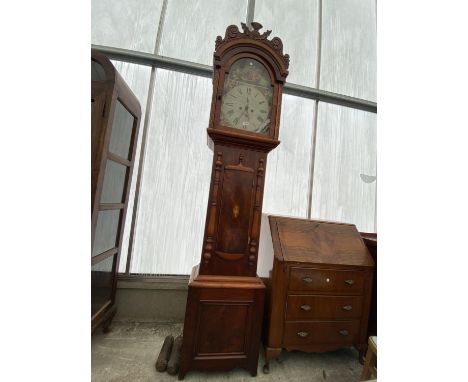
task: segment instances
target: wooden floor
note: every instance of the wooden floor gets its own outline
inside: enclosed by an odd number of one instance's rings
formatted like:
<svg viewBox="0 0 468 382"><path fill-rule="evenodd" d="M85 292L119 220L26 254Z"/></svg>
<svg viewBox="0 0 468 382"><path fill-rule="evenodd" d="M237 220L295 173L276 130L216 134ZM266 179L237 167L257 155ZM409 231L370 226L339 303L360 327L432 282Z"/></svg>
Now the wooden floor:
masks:
<svg viewBox="0 0 468 382"><path fill-rule="evenodd" d="M143 381L176 381L177 377L155 371L155 362L165 337L170 334L176 336L182 332L182 323L171 323L165 324L157 323L127 323L117 322L112 325L112 331L106 335L98 328L92 337L92 382ZM359 381L362 368L357 359L357 351L352 348L346 348L337 351L320 354L309 354L297 352L283 353L280 358L280 362L274 361L270 362L270 375L263 374L262 369L264 358L261 352L258 369L258 375L254 379L246 370L234 370L228 373L209 373L194 371L187 374L184 381L248 381L252 382L271 381L302 381L312 382L316 381L347 382Z"/></svg>

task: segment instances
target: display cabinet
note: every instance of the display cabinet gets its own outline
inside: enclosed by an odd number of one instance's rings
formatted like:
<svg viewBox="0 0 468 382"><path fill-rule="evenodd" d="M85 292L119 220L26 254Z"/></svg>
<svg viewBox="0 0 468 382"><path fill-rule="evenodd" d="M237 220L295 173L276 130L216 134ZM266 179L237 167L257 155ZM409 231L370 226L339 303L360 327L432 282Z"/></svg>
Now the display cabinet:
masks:
<svg viewBox="0 0 468 382"><path fill-rule="evenodd" d="M128 201L141 114L139 102L107 57L92 50L91 59L91 242L91 330L93 331L102 323L106 332L109 328L109 324L116 312L115 303L116 275L119 261L123 231Z"/></svg>

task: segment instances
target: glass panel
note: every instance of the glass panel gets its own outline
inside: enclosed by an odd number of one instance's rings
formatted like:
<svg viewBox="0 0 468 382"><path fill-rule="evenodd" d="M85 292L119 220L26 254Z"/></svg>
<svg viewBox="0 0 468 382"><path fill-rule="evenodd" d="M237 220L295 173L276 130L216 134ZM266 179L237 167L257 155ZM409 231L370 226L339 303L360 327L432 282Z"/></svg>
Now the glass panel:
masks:
<svg viewBox="0 0 468 382"><path fill-rule="evenodd" d="M321 58L321 64L320 87L325 90L374 101L376 100L376 5L375 0L328 0L323 2L323 24Z"/></svg>
<svg viewBox="0 0 468 382"><path fill-rule="evenodd" d="M375 232L376 180L376 114L325 103L319 103L319 107L315 163L311 217L346 222L355 224L360 231Z"/></svg>
<svg viewBox="0 0 468 382"><path fill-rule="evenodd" d="M266 68L260 63L253 59L240 59L233 64L225 81L223 92L223 99L221 107L221 123L223 126L255 132L263 134L268 134L269 130L273 92L273 85L269 74Z"/></svg>
<svg viewBox="0 0 468 382"><path fill-rule="evenodd" d="M112 63L139 100L142 111L139 134L137 142L137 147L134 162L134 168L130 188L130 192L124 229L121 247L121 259L119 263L119 272L125 272L126 260L127 256L132 217L135 194L136 183L139 165L141 146L145 117L151 72L150 67L116 61L112 61Z"/></svg>
<svg viewBox="0 0 468 382"><path fill-rule="evenodd" d="M118 226L120 214L120 210L107 210L98 212L98 216L95 234L94 245L92 253L92 257L115 247L118 239L117 236L118 230Z"/></svg>
<svg viewBox="0 0 468 382"><path fill-rule="evenodd" d="M313 133L314 101L290 95L283 95L279 138L281 142L279 146L268 154L263 204L263 213L288 215L306 217L307 213L308 196L310 172L311 148Z"/></svg>
<svg viewBox="0 0 468 382"><path fill-rule="evenodd" d="M111 256L91 267L91 315L94 315L105 303L111 299L111 294L113 278L112 274L113 262L115 256Z"/></svg>
<svg viewBox="0 0 468 382"><path fill-rule="evenodd" d="M240 22L246 21L247 0L218 0L214 2L211 0L169 0L167 7L162 36L160 51L160 55L196 62L208 65L212 65L216 37L220 34L223 38L227 26L234 24L240 28Z"/></svg>
<svg viewBox="0 0 468 382"><path fill-rule="evenodd" d="M283 42L283 52L290 55L290 67L287 82L316 87L315 79L317 67L317 54L318 0L285 0L273 2L270 0L255 0L255 13L254 20L259 22L264 26L261 31L272 30L270 37L278 36Z"/></svg>
<svg viewBox="0 0 468 382"><path fill-rule="evenodd" d="M213 154L207 145L207 129L211 104L212 86L211 79L158 69L156 75L154 100L148 134L141 188L140 201L136 223L134 249L130 271L134 273L187 274L191 271L192 266L199 262L202 245Z"/></svg>
<svg viewBox="0 0 468 382"><path fill-rule="evenodd" d="M155 48L156 38L162 6L163 0L121 0L117 1L113 0L92 0L91 5L92 9L91 32L91 39L93 44L122 48L153 53Z"/></svg>
<svg viewBox="0 0 468 382"><path fill-rule="evenodd" d="M139 101L142 111L140 125L140 130L144 125L144 121L146 109L146 105L148 96L151 71L151 67L111 60L111 62L135 95Z"/></svg>
<svg viewBox="0 0 468 382"><path fill-rule="evenodd" d="M126 166L117 163L110 160L107 160L100 203L122 203L124 200L124 193L125 179L127 168Z"/></svg>
<svg viewBox="0 0 468 382"><path fill-rule="evenodd" d="M101 64L93 60L91 60L91 80L94 81L103 81L106 79L106 75L104 69Z"/></svg>
<svg viewBox="0 0 468 382"><path fill-rule="evenodd" d="M113 120L112 129L109 147L109 151L122 157L130 160L130 146L132 135L134 122L134 118L124 106L117 100Z"/></svg>

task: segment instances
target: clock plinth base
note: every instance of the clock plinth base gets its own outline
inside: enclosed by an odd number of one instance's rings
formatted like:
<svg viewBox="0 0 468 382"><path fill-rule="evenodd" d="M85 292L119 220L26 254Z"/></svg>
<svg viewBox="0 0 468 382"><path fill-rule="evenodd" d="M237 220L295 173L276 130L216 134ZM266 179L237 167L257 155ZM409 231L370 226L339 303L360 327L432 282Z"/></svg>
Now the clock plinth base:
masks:
<svg viewBox="0 0 468 382"><path fill-rule="evenodd" d="M257 374L257 370L264 303L265 286L259 277L220 276L208 275L199 275L197 266L193 268L189 283L179 373L179 380L183 379L189 370L227 371L236 368L243 368L248 370L253 377Z"/></svg>

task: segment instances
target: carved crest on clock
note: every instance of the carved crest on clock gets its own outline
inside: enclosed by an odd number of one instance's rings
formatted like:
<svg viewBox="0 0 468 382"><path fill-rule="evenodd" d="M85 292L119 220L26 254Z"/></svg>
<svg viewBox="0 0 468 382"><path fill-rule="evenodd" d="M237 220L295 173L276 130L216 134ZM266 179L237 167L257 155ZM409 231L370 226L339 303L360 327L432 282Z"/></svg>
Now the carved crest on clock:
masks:
<svg viewBox="0 0 468 382"><path fill-rule="evenodd" d="M278 53L284 63L286 70L289 66L289 62L290 58L288 54L283 54L283 43L279 37L275 37L271 40L268 40L269 35L271 34L271 30L268 30L262 33L258 32L262 27L261 23L255 22L251 22L252 29L250 29L245 23L241 23L241 25L243 32L239 31L238 27L236 25L232 25L228 26L225 33L225 37L217 36L215 48L217 50L225 44L233 40L244 38L250 38L261 42L268 46Z"/></svg>

